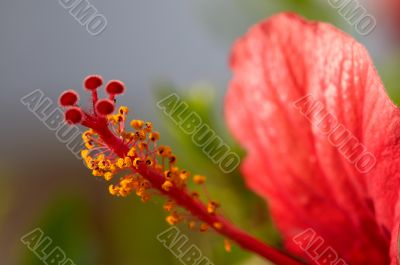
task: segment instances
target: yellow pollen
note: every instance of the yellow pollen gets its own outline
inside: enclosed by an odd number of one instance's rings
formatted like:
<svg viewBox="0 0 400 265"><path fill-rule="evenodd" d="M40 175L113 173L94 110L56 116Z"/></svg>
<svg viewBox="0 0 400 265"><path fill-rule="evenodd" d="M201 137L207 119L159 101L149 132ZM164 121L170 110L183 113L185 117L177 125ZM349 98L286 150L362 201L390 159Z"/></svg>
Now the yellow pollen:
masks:
<svg viewBox="0 0 400 265"><path fill-rule="evenodd" d="M132 128L137 129L135 130L140 130L143 126L144 125L144 121L140 120L132 120L130 124Z"/></svg>
<svg viewBox="0 0 400 265"><path fill-rule="evenodd" d="M142 142L138 144L139 149L142 150L147 150L148 148L148 147L147 143Z"/></svg>
<svg viewBox="0 0 400 265"><path fill-rule="evenodd" d="M162 186L162 189L166 191L169 191L173 186L172 182L167 180L167 181L164 182Z"/></svg>
<svg viewBox="0 0 400 265"><path fill-rule="evenodd" d="M209 227L208 224L204 223L201 224L199 230L200 228L200 232L206 232L207 231Z"/></svg>
<svg viewBox="0 0 400 265"><path fill-rule="evenodd" d="M138 158L135 158L133 162L133 166L137 169L138 169L140 165L143 161L141 158L137 157Z"/></svg>
<svg viewBox="0 0 400 265"><path fill-rule="evenodd" d="M104 175L104 179L108 181L112 179L113 175L111 172L106 172Z"/></svg>
<svg viewBox="0 0 400 265"><path fill-rule="evenodd" d="M141 198L142 202L146 203L146 202L150 200L150 198L151 198L149 194L146 193L142 195Z"/></svg>
<svg viewBox="0 0 400 265"><path fill-rule="evenodd" d="M100 170L96 170L96 169L92 171L93 176L102 176L103 175L101 171Z"/></svg>
<svg viewBox="0 0 400 265"><path fill-rule="evenodd" d="M94 146L92 141L88 140L90 141L86 141L85 143L85 147L88 149L93 149Z"/></svg>
<svg viewBox="0 0 400 265"><path fill-rule="evenodd" d="M124 169L124 159L123 158L119 158L117 161L117 163L116 163L118 167L122 169L123 167Z"/></svg>
<svg viewBox="0 0 400 265"><path fill-rule="evenodd" d="M162 156L165 157L169 157L171 154L171 148L167 146L160 146L157 151L157 154Z"/></svg>
<svg viewBox="0 0 400 265"><path fill-rule="evenodd" d="M221 230L223 226L222 223L218 222L214 222L213 225L214 228L218 230Z"/></svg>
<svg viewBox="0 0 400 265"><path fill-rule="evenodd" d="M118 187L117 189L114 185L110 185L109 187L109 191L111 195L117 195L118 191Z"/></svg>
<svg viewBox="0 0 400 265"><path fill-rule="evenodd" d="M183 179L183 181L187 180L190 175L191 174L186 171L187 170L182 170L179 176L182 181Z"/></svg>
<svg viewBox="0 0 400 265"><path fill-rule="evenodd" d="M129 111L128 107L124 106L122 106L120 107L118 113L119 111L119 114L123 115L127 115Z"/></svg>
<svg viewBox="0 0 400 265"><path fill-rule="evenodd" d="M87 158L89 154L89 150L85 149L81 151L81 156L84 160L85 159Z"/></svg>
<svg viewBox="0 0 400 265"><path fill-rule="evenodd" d="M160 136L158 132L151 132L149 135L149 139L154 142L158 140L159 140Z"/></svg>
<svg viewBox="0 0 400 265"><path fill-rule="evenodd" d="M147 166L152 166L154 163L152 159L148 158L149 159L145 159L147 160L145 161Z"/></svg>
<svg viewBox="0 0 400 265"><path fill-rule="evenodd" d="M147 122L146 121L144 130L147 132L151 132L153 127L151 122Z"/></svg>
<svg viewBox="0 0 400 265"><path fill-rule="evenodd" d="M219 206L219 204L215 202L212 201L208 203L207 208L208 213L213 214L214 214L216 210Z"/></svg>
<svg viewBox="0 0 400 265"><path fill-rule="evenodd" d="M165 211L168 211L169 212L173 210L175 205L176 204L172 201L169 201L165 202L163 207Z"/></svg>
<svg viewBox="0 0 400 265"><path fill-rule="evenodd" d="M176 162L176 156L174 155L170 155L169 158L169 163L171 164L175 164Z"/></svg>
<svg viewBox="0 0 400 265"><path fill-rule="evenodd" d="M127 156L134 157L136 155L136 151L135 147L133 147L128 151Z"/></svg>
<svg viewBox="0 0 400 265"><path fill-rule="evenodd" d="M196 227L196 222L194 221L190 221L188 224L189 229L194 230Z"/></svg>
<svg viewBox="0 0 400 265"><path fill-rule="evenodd" d="M206 179L206 177L201 175L195 175L193 178L194 183L200 185L205 183Z"/></svg>
<svg viewBox="0 0 400 265"><path fill-rule="evenodd" d="M125 157L124 159L124 163L125 167L131 167L132 165L132 161L130 157Z"/></svg>
<svg viewBox="0 0 400 265"><path fill-rule="evenodd" d="M225 239L224 242L224 247L226 252L230 253L232 249L232 248L231 244L229 240Z"/></svg>
<svg viewBox="0 0 400 265"><path fill-rule="evenodd" d="M133 138L136 140L138 140L142 141L146 139L146 135L144 131L135 131Z"/></svg>
<svg viewBox="0 0 400 265"><path fill-rule="evenodd" d="M180 220L179 216L175 213L172 214L166 217L166 221L171 225L173 225L177 224Z"/></svg>

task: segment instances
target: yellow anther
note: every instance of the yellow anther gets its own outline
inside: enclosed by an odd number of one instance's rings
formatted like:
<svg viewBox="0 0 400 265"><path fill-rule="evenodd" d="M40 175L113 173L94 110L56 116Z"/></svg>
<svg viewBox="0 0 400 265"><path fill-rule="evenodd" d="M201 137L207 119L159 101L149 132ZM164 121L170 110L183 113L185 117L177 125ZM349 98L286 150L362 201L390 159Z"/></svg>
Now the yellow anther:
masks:
<svg viewBox="0 0 400 265"><path fill-rule="evenodd" d="M104 179L108 181L112 179L113 175L111 172L106 172L104 175Z"/></svg>
<svg viewBox="0 0 400 265"><path fill-rule="evenodd" d="M146 189L142 188L140 188L136 190L136 195L140 197L144 195L146 191Z"/></svg>
<svg viewBox="0 0 400 265"><path fill-rule="evenodd" d="M175 164L176 162L176 156L174 155L170 155L169 158L169 163L171 164Z"/></svg>
<svg viewBox="0 0 400 265"><path fill-rule="evenodd" d="M172 180L174 176L174 172L171 170L166 170L165 172L164 170L164 175L165 179L171 180L171 178Z"/></svg>
<svg viewBox="0 0 400 265"><path fill-rule="evenodd" d="M125 157L124 159L124 163L125 167L131 167L132 165L132 161L130 157Z"/></svg>
<svg viewBox="0 0 400 265"><path fill-rule="evenodd" d="M223 226L222 223L218 222L214 222L213 225L214 228L218 230L221 230Z"/></svg>
<svg viewBox="0 0 400 265"><path fill-rule="evenodd" d="M101 154L97 156L96 159L97 162L104 160L105 160L105 155L103 154Z"/></svg>
<svg viewBox="0 0 400 265"><path fill-rule="evenodd" d="M93 149L94 145L92 141L90 140L85 142L85 147L88 149Z"/></svg>
<svg viewBox="0 0 400 265"><path fill-rule="evenodd" d="M89 150L85 149L84 148L81 152L81 156L84 160L85 159L87 158L89 154Z"/></svg>
<svg viewBox="0 0 400 265"><path fill-rule="evenodd" d="M130 132L121 132L121 136L126 140L129 141L133 139L134 139L134 133Z"/></svg>
<svg viewBox="0 0 400 265"><path fill-rule="evenodd" d="M144 121L140 120L132 120L130 124L132 128L137 129L135 130L140 130L143 126L144 125Z"/></svg>
<svg viewBox="0 0 400 265"><path fill-rule="evenodd" d="M129 191L125 189L120 189L119 191L119 195L123 197L127 197L129 195Z"/></svg>
<svg viewBox="0 0 400 265"><path fill-rule="evenodd" d="M170 181L168 180L164 182L162 186L162 189L166 191L168 191L173 187L173 183Z"/></svg>
<svg viewBox="0 0 400 265"><path fill-rule="evenodd" d="M199 227L200 232L206 232L207 231L209 227L208 224L204 223L203 222L200 226L200 229Z"/></svg>
<svg viewBox="0 0 400 265"><path fill-rule="evenodd" d="M81 134L84 136L89 136L93 134L93 130L91 129L89 129L85 131Z"/></svg>
<svg viewBox="0 0 400 265"><path fill-rule="evenodd" d="M110 185L109 188L109 193L112 195L117 195L118 191L119 192L117 187L113 186L115 185Z"/></svg>
<svg viewBox="0 0 400 265"><path fill-rule="evenodd" d="M102 160L100 161L99 161L98 165L100 169L104 170L108 170L110 168L111 162L110 160Z"/></svg>
<svg viewBox="0 0 400 265"><path fill-rule="evenodd" d="M93 169L94 167L94 165L92 157L88 156L85 158L85 161L86 165L89 169Z"/></svg>
<svg viewBox="0 0 400 265"><path fill-rule="evenodd" d="M119 114L123 115L127 115L129 111L128 107L124 106L122 106L120 107L118 113L119 111Z"/></svg>
<svg viewBox="0 0 400 265"><path fill-rule="evenodd" d="M224 247L226 252L230 253L232 249L232 248L231 244L229 240L225 239L224 242Z"/></svg>
<svg viewBox="0 0 400 265"><path fill-rule="evenodd" d="M120 114L117 114L113 117L115 117L115 121L117 122L121 122L125 121L125 116Z"/></svg>
<svg viewBox="0 0 400 265"><path fill-rule="evenodd" d="M166 221L171 225L175 225L176 224L180 221L180 217L176 214L172 214L166 217Z"/></svg>
<svg viewBox="0 0 400 265"><path fill-rule="evenodd" d="M120 168L122 168L120 169L124 168L125 162L124 164L124 159L123 158L119 158L117 161L116 165Z"/></svg>
<svg viewBox="0 0 400 265"><path fill-rule="evenodd" d="M151 132L153 127L152 123L150 122L146 122L144 128L145 131L147 132Z"/></svg>
<svg viewBox="0 0 400 265"><path fill-rule="evenodd" d="M141 158L137 157L133 160L133 163L132 163L135 168L138 169L139 167L143 162L143 160Z"/></svg>
<svg viewBox="0 0 400 265"><path fill-rule="evenodd" d="M167 157L171 154L171 150L169 146L160 146L157 150L157 154L162 156Z"/></svg>
<svg viewBox="0 0 400 265"><path fill-rule="evenodd" d="M151 186L150 182L146 180L142 180L140 184L141 187L145 189L149 189Z"/></svg>
<svg viewBox="0 0 400 265"><path fill-rule="evenodd" d="M101 176L104 174L99 170L96 169L92 171L92 175L95 176Z"/></svg>
<svg viewBox="0 0 400 265"><path fill-rule="evenodd" d="M145 203L151 199L149 198L151 198L149 194L145 193L141 196L142 203L143 201Z"/></svg>
<svg viewBox="0 0 400 265"><path fill-rule="evenodd" d="M111 114L109 115L107 115L107 120L112 123L115 124L116 123L115 116L116 115Z"/></svg>
<svg viewBox="0 0 400 265"><path fill-rule="evenodd" d="M159 140L160 136L158 132L151 132L149 135L149 139L154 142L158 140Z"/></svg>
<svg viewBox="0 0 400 265"><path fill-rule="evenodd" d="M108 169L112 172L115 173L116 172L118 168L115 164L111 164L110 168Z"/></svg>
<svg viewBox="0 0 400 265"><path fill-rule="evenodd" d="M168 211L169 212L173 210L175 206L175 203L174 202L170 200L170 201L165 202L163 207L165 211Z"/></svg>
<svg viewBox="0 0 400 265"><path fill-rule="evenodd" d="M196 227L196 222L194 221L190 221L188 224L189 229L194 230Z"/></svg>
<svg viewBox="0 0 400 265"><path fill-rule="evenodd" d="M208 213L213 214L214 214L216 210L219 206L219 204L215 202L212 201L207 204L207 209Z"/></svg>
<svg viewBox="0 0 400 265"><path fill-rule="evenodd" d="M195 175L193 178L194 183L200 185L205 183L206 179L206 177L201 175Z"/></svg>
<svg viewBox="0 0 400 265"><path fill-rule="evenodd" d="M182 170L179 175L180 179L184 181L187 180L187 179L190 175L190 173L185 170Z"/></svg>
<svg viewBox="0 0 400 265"><path fill-rule="evenodd" d="M144 142L142 142L138 144L138 148L141 150L147 150L148 148L148 144Z"/></svg>
<svg viewBox="0 0 400 265"><path fill-rule="evenodd" d="M146 139L146 135L144 131L135 131L134 136L133 134L133 139L142 141Z"/></svg>
<svg viewBox="0 0 400 265"><path fill-rule="evenodd" d="M127 154L128 156L133 157L136 155L136 151L135 147L132 147Z"/></svg>
<svg viewBox="0 0 400 265"><path fill-rule="evenodd" d="M145 162L147 166L151 166L155 163L154 162L151 158L147 158Z"/></svg>
<svg viewBox="0 0 400 265"><path fill-rule="evenodd" d="M93 131L92 130L88 130L86 131L82 134L82 138L84 142L89 141L89 138L93 135Z"/></svg>
<svg viewBox="0 0 400 265"><path fill-rule="evenodd" d="M125 189L130 189L132 185L131 185L132 183L132 179L127 178L123 178L120 183L121 187L123 187Z"/></svg>

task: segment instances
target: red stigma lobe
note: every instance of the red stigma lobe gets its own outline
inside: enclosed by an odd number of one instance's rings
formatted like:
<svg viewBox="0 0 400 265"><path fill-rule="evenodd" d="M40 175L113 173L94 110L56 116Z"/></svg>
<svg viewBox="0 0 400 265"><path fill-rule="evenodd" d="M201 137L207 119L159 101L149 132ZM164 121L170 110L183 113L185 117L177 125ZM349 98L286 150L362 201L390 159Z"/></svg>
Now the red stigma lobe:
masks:
<svg viewBox="0 0 400 265"><path fill-rule="evenodd" d="M72 106L76 104L79 98L77 93L75 91L71 90L68 90L61 94L61 95L59 99L59 102L61 106Z"/></svg>

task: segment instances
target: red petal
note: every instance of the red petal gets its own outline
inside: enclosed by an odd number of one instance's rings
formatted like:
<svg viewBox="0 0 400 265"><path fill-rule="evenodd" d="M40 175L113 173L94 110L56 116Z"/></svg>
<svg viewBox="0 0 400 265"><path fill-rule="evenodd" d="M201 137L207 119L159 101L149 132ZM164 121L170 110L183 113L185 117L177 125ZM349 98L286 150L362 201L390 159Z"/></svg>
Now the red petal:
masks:
<svg viewBox="0 0 400 265"><path fill-rule="evenodd" d="M400 124L400 113L387 96L377 73L365 48L347 35L327 24L308 22L293 14L281 14L255 26L235 44L231 59L231 65L234 74L226 99L226 118L232 132L248 152L243 171L248 185L269 202L272 215L283 234L287 248L309 257L292 242L294 236L309 228L314 229L325 241L325 245L332 247L348 264L388 264L390 238L385 231L396 232L394 208L398 200L400 160L400 133L395 131L396 124ZM352 140L344 143L343 147L335 147L329 139L330 133L325 134L316 126L319 116L312 117L310 121L294 106L294 102L308 95L322 104L323 108L354 136ZM361 163L354 163L355 156L346 158L340 152L351 147L351 143L360 143L377 159L375 167L361 169ZM392 243L392 257L396 246Z"/></svg>

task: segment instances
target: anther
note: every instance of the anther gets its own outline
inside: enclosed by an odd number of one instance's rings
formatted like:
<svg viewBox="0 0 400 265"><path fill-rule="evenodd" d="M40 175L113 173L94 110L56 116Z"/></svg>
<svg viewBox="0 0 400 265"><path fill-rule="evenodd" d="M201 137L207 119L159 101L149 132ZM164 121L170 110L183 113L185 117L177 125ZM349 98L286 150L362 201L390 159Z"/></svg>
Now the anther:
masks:
<svg viewBox="0 0 400 265"><path fill-rule="evenodd" d="M162 186L162 189L166 191L169 191L173 186L172 182L168 180L164 182Z"/></svg>
<svg viewBox="0 0 400 265"><path fill-rule="evenodd" d="M194 183L200 185L205 183L206 179L206 177L201 175L195 175L193 178Z"/></svg>
<svg viewBox="0 0 400 265"><path fill-rule="evenodd" d="M215 214L216 209L219 207L219 204L215 202L212 201L207 204L207 209L208 213L213 214Z"/></svg>
<svg viewBox="0 0 400 265"><path fill-rule="evenodd" d="M158 132L151 132L149 135L149 139L154 142L158 140L159 140L160 136Z"/></svg>
<svg viewBox="0 0 400 265"><path fill-rule="evenodd" d="M223 226L222 223L218 222L214 222L213 225L213 227L217 230L221 230Z"/></svg>
<svg viewBox="0 0 400 265"><path fill-rule="evenodd" d="M224 247L226 252L230 253L232 249L232 248L231 244L229 240L225 239L224 242Z"/></svg>
<svg viewBox="0 0 400 265"><path fill-rule="evenodd" d="M153 127L151 122L147 122L146 121L144 130L147 132L151 132Z"/></svg>
<svg viewBox="0 0 400 265"><path fill-rule="evenodd" d="M137 170L142 163L144 161L140 158L138 157L134 159L132 164Z"/></svg>
<svg viewBox="0 0 400 265"><path fill-rule="evenodd" d="M137 129L135 130L140 130L143 126L144 125L144 121L140 120L132 120L130 124L132 128Z"/></svg>
<svg viewBox="0 0 400 265"><path fill-rule="evenodd" d="M199 227L200 232L206 232L207 231L209 227L208 224L204 223L203 222L200 226L200 229Z"/></svg>

